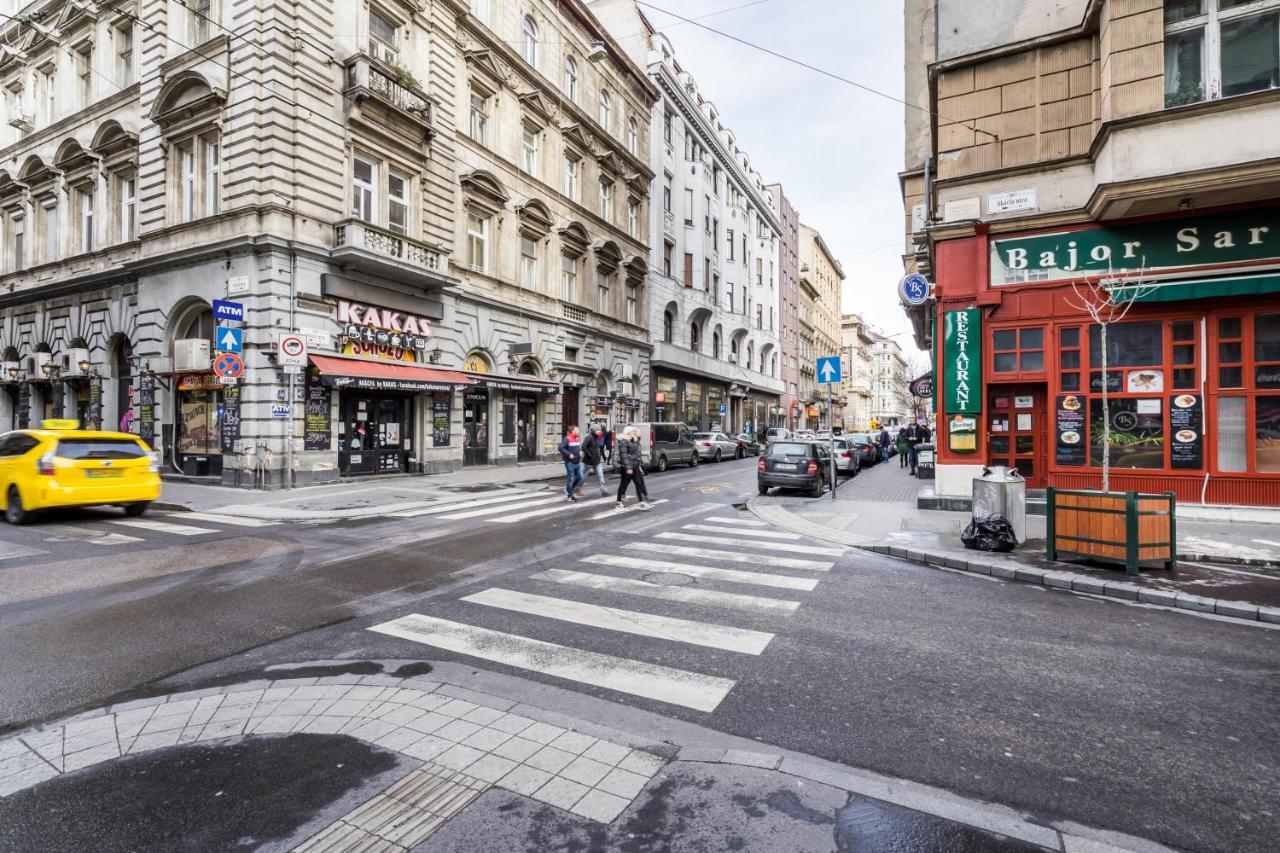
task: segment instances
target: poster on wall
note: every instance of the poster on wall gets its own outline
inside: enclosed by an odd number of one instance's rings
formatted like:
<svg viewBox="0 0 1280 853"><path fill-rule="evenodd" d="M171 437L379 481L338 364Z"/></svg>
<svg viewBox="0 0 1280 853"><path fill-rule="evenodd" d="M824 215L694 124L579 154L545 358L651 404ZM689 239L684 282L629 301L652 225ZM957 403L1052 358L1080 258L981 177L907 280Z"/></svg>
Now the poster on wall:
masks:
<svg viewBox="0 0 1280 853"><path fill-rule="evenodd" d="M943 354L945 385L944 410L946 414L976 414L982 411L981 347L981 311L976 308L944 312L944 333Z"/></svg>
<svg viewBox="0 0 1280 853"><path fill-rule="evenodd" d="M975 452L977 448L977 422L975 418L956 415L949 420L948 428L949 449L954 452L967 453Z"/></svg>
<svg viewBox="0 0 1280 853"><path fill-rule="evenodd" d="M241 389L238 385L224 387L223 393L222 416L220 422L220 448L223 453L233 453L237 442L241 437L240 417L241 399L240 395Z"/></svg>
<svg viewBox="0 0 1280 853"><path fill-rule="evenodd" d="M155 377L150 375L145 375L140 378L138 394L139 401L138 410L138 436L150 446L154 447L155 441Z"/></svg>
<svg viewBox="0 0 1280 853"><path fill-rule="evenodd" d="M1170 450L1170 464L1173 469L1203 469L1204 463L1203 407L1202 399L1199 395L1181 394L1170 398L1169 430L1171 435Z"/></svg>
<svg viewBox="0 0 1280 853"><path fill-rule="evenodd" d="M1064 466L1084 466L1086 462L1086 446L1084 438L1085 426L1085 415L1081 397L1074 395L1058 396L1056 403L1055 428L1056 435L1055 450L1055 463Z"/></svg>
<svg viewBox="0 0 1280 853"><path fill-rule="evenodd" d="M331 392L317 381L313 384L309 376L305 391L304 412L304 450L330 451L332 445Z"/></svg>
<svg viewBox="0 0 1280 853"><path fill-rule="evenodd" d="M446 447L450 445L451 438L450 431L450 394L446 392L438 392L433 395L432 404L432 439L434 447Z"/></svg>

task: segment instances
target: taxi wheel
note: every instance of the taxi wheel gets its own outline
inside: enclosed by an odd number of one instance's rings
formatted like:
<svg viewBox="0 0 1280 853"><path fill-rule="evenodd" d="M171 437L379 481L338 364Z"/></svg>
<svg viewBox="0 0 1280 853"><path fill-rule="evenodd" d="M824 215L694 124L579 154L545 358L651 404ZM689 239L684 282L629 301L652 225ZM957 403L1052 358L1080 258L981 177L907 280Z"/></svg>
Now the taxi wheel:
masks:
<svg viewBox="0 0 1280 853"><path fill-rule="evenodd" d="M141 502L139 503L128 504L123 506L124 514L129 517L137 517L143 515L149 506L149 502Z"/></svg>
<svg viewBox="0 0 1280 853"><path fill-rule="evenodd" d="M33 515L24 509L19 492L16 486L11 486L8 492L6 504L5 517L7 522L14 525L21 525L27 523Z"/></svg>

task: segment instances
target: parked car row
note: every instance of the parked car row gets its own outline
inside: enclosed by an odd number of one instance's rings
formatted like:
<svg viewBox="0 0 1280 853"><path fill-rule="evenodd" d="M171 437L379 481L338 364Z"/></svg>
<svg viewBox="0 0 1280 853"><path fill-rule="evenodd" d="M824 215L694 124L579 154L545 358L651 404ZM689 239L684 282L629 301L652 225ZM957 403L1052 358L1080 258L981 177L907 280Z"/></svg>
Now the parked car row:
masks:
<svg viewBox="0 0 1280 853"><path fill-rule="evenodd" d="M703 461L721 462L725 459L740 459L748 455L759 456L762 446L746 433L733 437L721 432L693 432L686 424L678 422L643 422L629 425L639 429L642 458L647 469L666 471L671 465L682 464L692 467Z"/></svg>

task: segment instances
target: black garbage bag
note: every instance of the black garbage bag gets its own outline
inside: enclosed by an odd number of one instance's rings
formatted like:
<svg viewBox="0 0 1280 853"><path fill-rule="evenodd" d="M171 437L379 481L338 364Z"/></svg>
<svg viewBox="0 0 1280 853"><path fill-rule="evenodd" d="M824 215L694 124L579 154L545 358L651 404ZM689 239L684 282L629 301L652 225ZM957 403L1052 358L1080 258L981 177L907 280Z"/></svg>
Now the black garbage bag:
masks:
<svg viewBox="0 0 1280 853"><path fill-rule="evenodd" d="M980 519L976 519L966 526L961 535L962 544L969 549L993 552L1011 552L1018 544L1012 526L1006 518L996 513Z"/></svg>

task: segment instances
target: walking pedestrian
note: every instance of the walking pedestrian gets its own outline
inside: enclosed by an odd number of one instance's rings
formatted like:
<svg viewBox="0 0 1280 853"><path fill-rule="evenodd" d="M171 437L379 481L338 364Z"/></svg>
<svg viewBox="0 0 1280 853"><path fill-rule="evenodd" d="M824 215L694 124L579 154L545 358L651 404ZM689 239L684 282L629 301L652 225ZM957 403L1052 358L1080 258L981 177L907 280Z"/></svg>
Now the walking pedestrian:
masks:
<svg viewBox="0 0 1280 853"><path fill-rule="evenodd" d="M906 468L908 465L909 453L909 449L907 441L907 430L906 426L902 426L899 430L896 439L897 449L900 461L900 468Z"/></svg>
<svg viewBox="0 0 1280 853"><path fill-rule="evenodd" d="M639 439L639 429L633 426L627 428L618 438L615 446L616 454L616 465L620 473L620 481L616 507L619 511L624 508L624 500L628 486L634 482L637 497L641 509L648 509L650 505L644 479L643 463Z"/></svg>
<svg viewBox="0 0 1280 853"><path fill-rule="evenodd" d="M608 493L606 483L604 461L605 428L597 422L592 428L582 443L582 467L584 484L589 472L595 473L599 490L602 497Z"/></svg>
<svg viewBox="0 0 1280 853"><path fill-rule="evenodd" d="M891 442L891 437L886 427L882 425L880 431L878 438L880 449L882 462L887 462L889 455L889 450Z"/></svg>
<svg viewBox="0 0 1280 853"><path fill-rule="evenodd" d="M917 476L918 458L917 446L923 441L921 429L924 429L915 423L911 423L907 430L907 440L909 451L910 476Z"/></svg>
<svg viewBox="0 0 1280 853"><path fill-rule="evenodd" d="M604 460L606 464L612 465L613 452L615 441L615 434L613 430L606 427L604 430Z"/></svg>
<svg viewBox="0 0 1280 853"><path fill-rule="evenodd" d="M558 449L566 467L566 501L577 501L575 490L582 484L582 457L580 436L578 427L574 425L569 427L559 445Z"/></svg>

